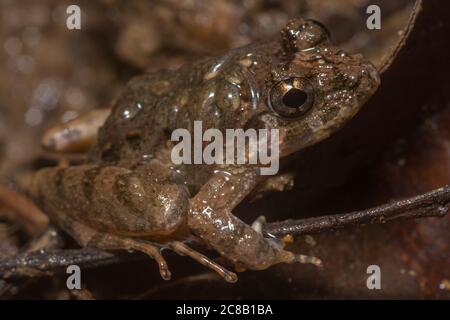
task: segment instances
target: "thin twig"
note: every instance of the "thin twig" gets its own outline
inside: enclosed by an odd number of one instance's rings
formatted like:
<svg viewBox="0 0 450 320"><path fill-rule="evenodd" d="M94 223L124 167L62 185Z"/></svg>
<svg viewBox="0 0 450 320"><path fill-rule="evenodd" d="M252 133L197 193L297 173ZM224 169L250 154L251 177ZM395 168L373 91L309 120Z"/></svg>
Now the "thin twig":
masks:
<svg viewBox="0 0 450 320"><path fill-rule="evenodd" d="M45 230L35 237L24 246L19 254L23 255L42 250L55 249L59 249L63 247L64 243L61 233L52 226L48 226ZM5 281L0 279L0 299L10 298L15 296L20 290L24 288L32 281L32 277L30 276L23 281L15 282ZM44 273L35 270L37 269L30 269L24 268L22 264L17 266L17 268L13 267L8 270L6 268L6 274L2 277L5 278L7 274L15 274L19 269L18 273L29 270L29 274L37 275L41 275ZM10 255L9 258L14 259ZM14 258L18 256L15 254ZM30 260L31 256L29 256Z"/></svg>
<svg viewBox="0 0 450 320"><path fill-rule="evenodd" d="M385 72L391 65L401 49L403 48L411 32L415 26L416 21L418 16L422 9L422 4L423 0L416 0L411 13L407 24L404 29L400 33L401 35L396 43L393 47L389 48L389 53L385 54L382 61L380 65L377 65L377 69L379 70L380 74Z"/></svg>
<svg viewBox="0 0 450 320"><path fill-rule="evenodd" d="M446 214L450 206L450 187L447 186L425 194L362 211L321 217L270 223L265 225L263 231L274 236L310 234L323 232L349 226L389 222L402 219L411 219L427 217L441 217ZM146 259L145 255L120 252L113 253L91 248L72 250L44 250L21 254L0 261L0 277L6 278L11 277L29 277L53 274L72 264L76 264L83 268L91 268L136 260Z"/></svg>
<svg viewBox="0 0 450 320"><path fill-rule="evenodd" d="M323 232L349 226L379 223L383 223L401 219L411 219L429 217L441 217L445 215L449 209L450 205L450 187L448 186L411 198L401 200L366 210L344 214L330 215L305 219L295 220L288 220L266 224L264 230L268 234L279 236L290 234L291 235L297 235Z"/></svg>
<svg viewBox="0 0 450 320"><path fill-rule="evenodd" d="M109 265L132 260L141 259L146 256L121 252L113 253L91 248L84 248L80 249L73 249L43 250L20 254L6 259L0 260L0 278L21 277L36 277L50 275L55 272L60 271L71 265L77 265L84 268L94 268L106 265Z"/></svg>

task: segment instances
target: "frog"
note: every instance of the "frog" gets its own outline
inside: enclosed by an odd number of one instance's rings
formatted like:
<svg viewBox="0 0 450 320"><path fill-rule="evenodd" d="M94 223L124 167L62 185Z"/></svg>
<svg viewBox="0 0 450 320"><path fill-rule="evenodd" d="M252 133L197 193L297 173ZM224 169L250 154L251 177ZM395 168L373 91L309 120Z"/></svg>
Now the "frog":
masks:
<svg viewBox="0 0 450 320"><path fill-rule="evenodd" d="M279 130L279 156L283 158L321 142L340 129L355 116L380 85L380 78L376 68L360 54L350 54L333 45L326 27L314 20L297 18L289 21L278 36L229 51L217 57L206 57L182 66L178 69L147 72L131 79L110 109L96 112L93 120L86 117L66 124L46 137L43 145L59 152L82 146L88 155L85 163L71 166L42 168L34 175L30 187L30 195L49 216L51 221L77 241L80 246L111 250L141 251L156 261L162 278L168 280L172 276L162 250L169 249L189 257L216 272L228 282L237 282L237 271L263 270L280 263L309 263L320 266L321 259L286 250L284 244L261 232L261 220L251 226L233 214L233 210L261 185L270 186L267 182L278 177L261 175L258 167L247 164L173 164L170 151L175 147L170 134L181 127L192 133L194 121L202 121L203 129L215 128L221 131L228 129L263 128ZM221 264L193 247L211 249L218 253ZM224 264L230 265L235 269L225 268Z"/></svg>

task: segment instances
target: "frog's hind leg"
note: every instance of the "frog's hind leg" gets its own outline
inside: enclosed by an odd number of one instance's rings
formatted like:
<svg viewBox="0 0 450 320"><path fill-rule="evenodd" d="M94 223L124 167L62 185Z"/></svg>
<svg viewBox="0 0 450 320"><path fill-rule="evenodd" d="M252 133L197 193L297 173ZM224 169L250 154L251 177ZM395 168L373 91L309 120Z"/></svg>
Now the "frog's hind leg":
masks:
<svg viewBox="0 0 450 320"><path fill-rule="evenodd" d="M170 273L165 262L156 245L137 239L167 237L185 226L185 213L188 202L188 194L184 187L160 179L156 181L142 178L147 176L142 172L116 167L105 167L94 165L85 165L65 168L46 168L37 172L33 178L29 190L32 197L51 218L60 227L73 237L82 246L88 246L108 250L124 249L142 251L155 259L158 263L162 277L166 279L170 278Z"/></svg>
<svg viewBox="0 0 450 320"><path fill-rule="evenodd" d="M82 152L86 152L96 142L98 129L103 125L110 113L110 109L95 109L85 113L78 117L66 123L54 126L45 132L41 141L42 146L46 149L53 152L69 153Z"/></svg>
<svg viewBox="0 0 450 320"><path fill-rule="evenodd" d="M295 254L291 252L284 250L283 249L286 243L283 239L271 238L266 238L274 247L278 247L281 250L279 254L279 258L280 262L287 263L294 263L296 262L304 264L312 264L318 267L322 267L322 261L316 257L300 254ZM263 237L263 227L266 222L266 218L264 216L260 216L252 223L251 228Z"/></svg>
<svg viewBox="0 0 450 320"><path fill-rule="evenodd" d="M52 220L58 220L60 226L70 219L81 222L86 225L105 232L118 235L129 235L133 238L152 238L168 237L175 232L184 227L188 202L188 193L185 187L162 179L155 180L156 172L151 176L144 171L127 169L113 166L83 165L64 168L45 168L40 170L34 175L29 188L29 193L43 211L47 213Z"/></svg>
<svg viewBox="0 0 450 320"><path fill-rule="evenodd" d="M237 281L237 275L218 264L210 259L204 255L194 250L183 243L178 241L174 241L169 243L170 248L174 251L181 255L185 255L188 256L194 260L216 272L218 274L228 282L233 283Z"/></svg>
<svg viewBox="0 0 450 320"><path fill-rule="evenodd" d="M55 219L63 230L76 240L79 245L83 247L89 247L96 248L107 251L115 250L138 251L144 253L154 259L158 265L161 277L165 280L170 280L171 274L166 261L162 255L160 247L156 244L145 241L127 237L120 236L103 232L95 229L85 224L75 220L70 217L66 216L62 220L60 216L55 216Z"/></svg>

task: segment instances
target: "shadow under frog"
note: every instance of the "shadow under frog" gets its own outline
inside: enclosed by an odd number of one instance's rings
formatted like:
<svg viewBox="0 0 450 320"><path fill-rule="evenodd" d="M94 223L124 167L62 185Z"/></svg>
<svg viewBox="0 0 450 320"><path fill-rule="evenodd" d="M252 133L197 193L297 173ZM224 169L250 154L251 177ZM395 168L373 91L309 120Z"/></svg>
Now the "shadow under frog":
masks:
<svg viewBox="0 0 450 320"><path fill-rule="evenodd" d="M283 157L322 141L349 121L376 90L379 85L377 69L359 55L350 55L331 45L325 28L315 21L296 19L289 22L281 32L279 39L272 39L233 50L217 58L206 58L184 66L178 70L147 73L132 79L111 110L100 115L106 119L94 137L87 137L77 130L87 126L88 116L67 124L60 131L65 134L53 134L43 142L49 148L57 151L62 142L57 139L66 139L67 150L81 141L96 141L90 149L87 164L62 168L45 168L35 174L31 186L31 194L53 222L72 236L81 245L110 250L120 249L141 251L154 258L164 279L170 279L171 274L160 250L167 248L192 258L220 274L226 281L235 282L237 275L189 247L190 242L215 250L237 270L262 270L278 263L306 263L321 264L320 259L297 254L284 250L280 242L265 238L257 225L252 227L233 215L232 210L247 196L267 180L277 178L260 175L256 166L241 164L189 165L172 163L170 155L173 147L170 137L174 130L183 128L192 133L194 121L202 121L204 131L213 127L223 132L227 129L279 129L279 155ZM96 132L103 121L91 121L96 130L86 130L86 136Z"/></svg>

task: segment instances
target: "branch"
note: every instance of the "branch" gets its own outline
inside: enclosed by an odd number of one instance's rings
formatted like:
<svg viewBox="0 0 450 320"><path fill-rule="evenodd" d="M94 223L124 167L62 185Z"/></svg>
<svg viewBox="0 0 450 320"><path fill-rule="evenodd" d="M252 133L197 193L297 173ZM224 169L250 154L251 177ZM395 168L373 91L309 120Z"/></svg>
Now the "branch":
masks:
<svg viewBox="0 0 450 320"><path fill-rule="evenodd" d="M33 277L48 276L53 274L66 268L70 265L77 265L83 268L94 268L107 265L115 264L123 262L142 259L147 256L139 254L133 254L122 252L108 252L92 248L83 248L81 249L74 249L42 250L26 253L19 254L9 258L0 260L0 278L21 277Z"/></svg>
<svg viewBox="0 0 450 320"><path fill-rule="evenodd" d="M276 236L289 235L297 235L313 233L318 233L350 226L381 223L404 219L411 219L429 217L441 217L445 216L450 206L450 187L448 186L411 198L401 200L388 204L366 210L343 214L339 214L296 220L287 220L280 222L269 223L265 225L264 232Z"/></svg>

